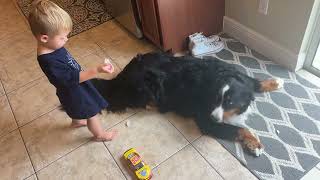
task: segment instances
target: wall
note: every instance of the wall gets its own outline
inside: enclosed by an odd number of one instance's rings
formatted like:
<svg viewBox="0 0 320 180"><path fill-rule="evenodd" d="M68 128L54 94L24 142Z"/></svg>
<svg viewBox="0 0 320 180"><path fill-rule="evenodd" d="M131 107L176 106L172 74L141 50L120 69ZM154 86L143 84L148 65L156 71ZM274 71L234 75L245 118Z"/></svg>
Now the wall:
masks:
<svg viewBox="0 0 320 180"><path fill-rule="evenodd" d="M304 35L306 29L313 4L315 0L270 0L269 3L268 15L259 14L257 10L258 6L258 0L226 0L226 16L234 20L258 33L298 55Z"/></svg>

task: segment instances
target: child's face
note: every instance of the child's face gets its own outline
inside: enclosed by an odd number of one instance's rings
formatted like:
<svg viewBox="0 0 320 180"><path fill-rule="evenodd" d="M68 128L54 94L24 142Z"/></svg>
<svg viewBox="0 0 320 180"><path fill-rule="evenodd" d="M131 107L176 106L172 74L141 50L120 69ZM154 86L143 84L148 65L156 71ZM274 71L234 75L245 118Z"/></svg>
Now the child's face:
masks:
<svg viewBox="0 0 320 180"><path fill-rule="evenodd" d="M56 35L52 36L45 35L41 35L41 41L43 44L45 46L50 49L55 50L60 48L64 46L68 40L68 37L67 37L70 32L71 31L62 31L62 32Z"/></svg>

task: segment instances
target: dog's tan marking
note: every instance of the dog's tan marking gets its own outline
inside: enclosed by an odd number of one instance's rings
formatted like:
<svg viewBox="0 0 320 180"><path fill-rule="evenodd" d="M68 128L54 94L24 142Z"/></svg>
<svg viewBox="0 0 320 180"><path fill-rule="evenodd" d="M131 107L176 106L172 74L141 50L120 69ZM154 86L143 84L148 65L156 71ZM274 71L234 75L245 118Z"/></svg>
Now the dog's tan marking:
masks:
<svg viewBox="0 0 320 180"><path fill-rule="evenodd" d="M279 79L269 79L267 80L261 81L260 84L260 91L263 92L268 92L276 90L282 88L283 84L283 80Z"/></svg>
<svg viewBox="0 0 320 180"><path fill-rule="evenodd" d="M228 119L234 116L239 114L240 110L241 109L236 108L234 109L232 109L228 111L224 111L223 116L224 121L226 119Z"/></svg>
<svg viewBox="0 0 320 180"><path fill-rule="evenodd" d="M247 149L251 152L258 156L262 153L263 146L260 142L248 129L242 128L238 131L238 136L236 140L240 141L243 147Z"/></svg>

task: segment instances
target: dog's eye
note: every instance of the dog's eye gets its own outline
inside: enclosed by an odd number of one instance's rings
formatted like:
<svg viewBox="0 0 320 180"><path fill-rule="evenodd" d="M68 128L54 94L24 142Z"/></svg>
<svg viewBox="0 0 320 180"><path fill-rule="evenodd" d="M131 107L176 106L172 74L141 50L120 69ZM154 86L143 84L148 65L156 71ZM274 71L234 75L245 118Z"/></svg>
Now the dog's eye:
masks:
<svg viewBox="0 0 320 180"><path fill-rule="evenodd" d="M231 97L229 96L224 97L226 98L226 100L227 104L233 105L232 104L234 103L231 101Z"/></svg>

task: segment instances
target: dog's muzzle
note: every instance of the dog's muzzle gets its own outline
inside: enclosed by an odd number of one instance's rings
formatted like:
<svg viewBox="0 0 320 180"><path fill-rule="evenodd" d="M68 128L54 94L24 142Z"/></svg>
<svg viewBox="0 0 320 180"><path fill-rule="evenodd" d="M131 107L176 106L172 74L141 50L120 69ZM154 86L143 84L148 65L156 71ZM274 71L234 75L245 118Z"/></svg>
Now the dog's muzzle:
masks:
<svg viewBox="0 0 320 180"><path fill-rule="evenodd" d="M212 120L216 122L217 123L223 123L223 117L224 111L222 107L220 106L218 107L212 111L212 113L210 115Z"/></svg>

